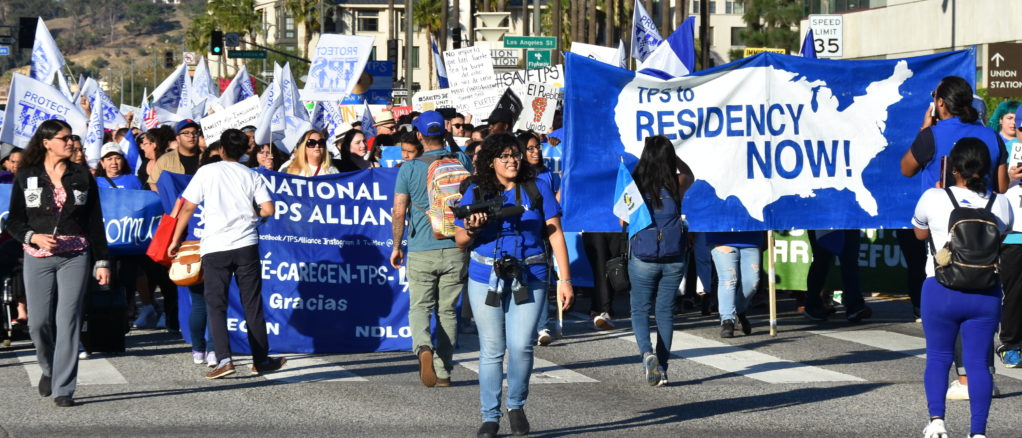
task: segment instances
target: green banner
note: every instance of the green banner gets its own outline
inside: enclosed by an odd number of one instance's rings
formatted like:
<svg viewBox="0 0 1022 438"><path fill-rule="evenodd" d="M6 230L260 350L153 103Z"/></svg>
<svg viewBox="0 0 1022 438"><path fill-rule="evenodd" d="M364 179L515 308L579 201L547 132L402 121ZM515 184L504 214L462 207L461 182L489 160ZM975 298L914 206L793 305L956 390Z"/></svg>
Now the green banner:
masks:
<svg viewBox="0 0 1022 438"><path fill-rule="evenodd" d="M906 283L906 264L896 237L894 230L861 230L858 261L861 289L864 294L879 292L891 294L907 294ZM806 279L812 259L812 253L808 238L808 233L804 230L775 231L774 250L777 279L777 290L806 290ZM835 257L835 262L829 271L825 289L842 290L839 263Z"/></svg>

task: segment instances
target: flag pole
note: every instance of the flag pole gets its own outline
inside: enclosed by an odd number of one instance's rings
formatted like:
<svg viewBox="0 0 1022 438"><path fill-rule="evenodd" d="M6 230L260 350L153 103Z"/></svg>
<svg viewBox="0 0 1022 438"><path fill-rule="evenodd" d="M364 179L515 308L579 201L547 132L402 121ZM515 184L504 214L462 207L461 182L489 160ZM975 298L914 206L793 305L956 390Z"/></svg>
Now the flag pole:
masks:
<svg viewBox="0 0 1022 438"><path fill-rule="evenodd" d="M772 338L777 336L777 311L776 288L775 261L775 250L774 252L775 241L774 230L767 230L767 269L769 301L769 322L770 328L769 334Z"/></svg>

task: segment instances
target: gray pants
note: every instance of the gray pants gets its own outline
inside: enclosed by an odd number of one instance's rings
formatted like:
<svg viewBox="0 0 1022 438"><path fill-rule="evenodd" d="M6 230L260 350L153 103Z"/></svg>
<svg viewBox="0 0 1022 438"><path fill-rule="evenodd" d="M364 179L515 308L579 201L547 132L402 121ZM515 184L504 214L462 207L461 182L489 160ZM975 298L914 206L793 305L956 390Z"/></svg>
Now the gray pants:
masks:
<svg viewBox="0 0 1022 438"><path fill-rule="evenodd" d="M25 254L24 261L24 279L26 291L30 333L37 352L37 360L43 375L52 377L52 396L73 396L77 382L79 341L81 329L81 317L90 264L89 252L85 251L38 258Z"/></svg>
<svg viewBox="0 0 1022 438"><path fill-rule="evenodd" d="M467 260L465 252L456 248L408 252L406 275L409 283L409 323L412 334L413 353L421 346L433 346L430 328L434 310L437 318L436 333L437 339L434 358L434 368L438 378L449 378L453 363L454 346L457 342L457 317L455 313L455 306L464 286L467 268Z"/></svg>

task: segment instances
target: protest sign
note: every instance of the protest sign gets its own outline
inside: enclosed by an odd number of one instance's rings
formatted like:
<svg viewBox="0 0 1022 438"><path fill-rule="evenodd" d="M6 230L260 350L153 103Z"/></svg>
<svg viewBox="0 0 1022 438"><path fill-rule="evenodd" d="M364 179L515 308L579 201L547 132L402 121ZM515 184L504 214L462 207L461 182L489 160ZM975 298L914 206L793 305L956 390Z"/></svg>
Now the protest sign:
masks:
<svg viewBox="0 0 1022 438"><path fill-rule="evenodd" d="M557 65L538 69L507 71L497 74L497 83L504 87L510 87L521 95L521 91L526 83L538 83L552 86L549 90L557 94L556 99L561 99L563 95L562 89L564 85L563 65Z"/></svg>
<svg viewBox="0 0 1022 438"><path fill-rule="evenodd" d="M519 130L530 130L540 133L546 133L550 132L554 118L554 113L557 107L557 94L552 86L543 84L527 83L516 93L522 101L523 107L514 129Z"/></svg>
<svg viewBox="0 0 1022 438"><path fill-rule="evenodd" d="M905 278L907 274L907 265L896 236L893 230L880 230L866 229L859 233L857 257L861 291L865 293L876 292L895 294L907 294ZM775 232L774 254L777 278L777 289L803 291L807 290L806 280L814 255L805 229ZM836 259L830 266L824 288L830 290L842 290L844 286L841 280L840 269ZM764 257L769 257L770 253L764 250Z"/></svg>
<svg viewBox="0 0 1022 438"><path fill-rule="evenodd" d="M393 106L391 109L392 114L395 119L396 120L405 115L409 114L413 111L412 106Z"/></svg>
<svg viewBox="0 0 1022 438"><path fill-rule="evenodd" d="M908 227L914 204L923 188L919 178L906 178L900 174L900 159L918 132L917 114L929 104L929 92L947 75L957 75L974 84L974 52L959 51L912 58L862 61L813 60L767 52L670 81L647 77L569 53L566 66L565 141L564 224L567 231L615 231L621 229L611 214L614 176L620 156L633 163L641 153L645 138L662 134L675 143L679 156L695 171L697 180L685 196L685 209L701 213L687 217L693 231L728 231L782 229L844 229Z"/></svg>
<svg viewBox="0 0 1022 438"><path fill-rule="evenodd" d="M275 214L259 227L263 302L270 347L276 352L325 353L411 350L411 335L407 320L409 303L404 269L390 267L389 256L393 247L390 212L397 169L372 169L311 178L297 177L269 171L260 171L275 204ZM236 286L232 283L227 316L233 351L243 354L249 352L243 313ZM159 181L161 201L170 202L186 186L190 176L166 173L174 182ZM179 317L186 321L190 304L186 294L181 294ZM191 336L185 323L180 326L187 341Z"/></svg>
<svg viewBox="0 0 1022 438"><path fill-rule="evenodd" d="M374 38L369 36L330 34L325 34L319 39L308 76L305 87L301 92L302 99L308 101L336 101L344 99L355 87L361 76L371 52Z"/></svg>
<svg viewBox="0 0 1022 438"><path fill-rule="evenodd" d="M209 143L219 140L222 133L228 129L239 129L248 125L255 125L260 115L260 99L256 96L252 96L238 103L209 115L200 120L203 135Z"/></svg>
<svg viewBox="0 0 1022 438"><path fill-rule="evenodd" d="M441 89L439 90L422 91L415 94L412 99L412 107L414 111L422 112L447 107L456 108L450 89Z"/></svg>
<svg viewBox="0 0 1022 438"><path fill-rule="evenodd" d="M485 84L493 84L495 77L489 50L480 45L446 51L444 53L445 64L447 71L449 84L451 88L478 86Z"/></svg>
<svg viewBox="0 0 1022 438"><path fill-rule="evenodd" d="M26 147L39 124L48 119L59 119L68 123L72 128L73 134L84 135L87 123L87 119L83 111L69 100L57 89L49 85L14 72L8 94L8 103L5 110L3 123L0 130L0 141L10 143L22 148Z"/></svg>
<svg viewBox="0 0 1022 438"><path fill-rule="evenodd" d="M345 96L341 103L346 104L359 104L364 103L387 105L390 101L392 96L394 63L391 61L367 61L365 68L351 93Z"/></svg>
<svg viewBox="0 0 1022 438"><path fill-rule="evenodd" d="M471 114L476 122L486 119L497 104L506 89L493 82L477 85L453 88L447 89L451 94L452 100L455 108L464 113Z"/></svg>

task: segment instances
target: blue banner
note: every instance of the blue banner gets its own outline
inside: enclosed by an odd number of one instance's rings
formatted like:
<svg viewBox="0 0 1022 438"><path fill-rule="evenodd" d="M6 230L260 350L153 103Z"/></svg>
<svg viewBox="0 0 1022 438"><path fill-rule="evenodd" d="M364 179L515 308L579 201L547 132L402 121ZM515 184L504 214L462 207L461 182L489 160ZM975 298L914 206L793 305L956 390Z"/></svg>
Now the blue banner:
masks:
<svg viewBox="0 0 1022 438"><path fill-rule="evenodd" d="M401 155L401 146L381 146L381 154L380 163L383 168L393 168L404 162Z"/></svg>
<svg viewBox="0 0 1022 438"><path fill-rule="evenodd" d="M622 157L630 168L641 153L646 136L664 135L673 141L680 157L691 167L697 180L685 196L684 209L692 231L722 231L786 229L908 228L915 202L923 189L918 177L908 179L900 174L900 159L917 134L932 91L944 76L955 75L975 84L975 52L966 50L905 59L854 61L815 60L767 52L668 82L567 53L565 108L565 175L562 195L565 231L615 231L620 229L612 212L615 175Z"/></svg>
<svg viewBox="0 0 1022 438"><path fill-rule="evenodd" d="M110 253L114 255L143 254L147 248L158 226L163 210L156 194L146 190L112 189L100 188L99 192L106 234ZM0 223L7 219L12 188L12 184L0 184Z"/></svg>
<svg viewBox="0 0 1022 438"><path fill-rule="evenodd" d="M346 95L342 100L341 104L362 104L365 102L376 105L385 105L390 103L392 95L394 64L392 61L367 61L361 77L358 83L352 93Z"/></svg>
<svg viewBox="0 0 1022 438"><path fill-rule="evenodd" d="M311 353L411 350L411 334L408 325L408 299L404 268L397 270L390 266L389 257L394 243L391 238L391 207L397 169L371 169L362 171L308 178L267 171L261 172L275 204L275 214L259 227L264 308L271 351ZM232 350L240 353L249 351L243 313L236 287L232 282L229 301L228 320ZM164 172L160 180L160 195L170 207L191 177ZM182 333L190 340L186 322L191 301L184 292L179 302ZM195 233L201 235L201 221L194 219Z"/></svg>

